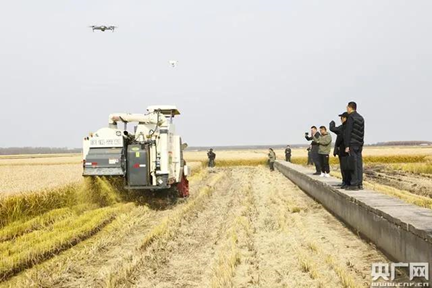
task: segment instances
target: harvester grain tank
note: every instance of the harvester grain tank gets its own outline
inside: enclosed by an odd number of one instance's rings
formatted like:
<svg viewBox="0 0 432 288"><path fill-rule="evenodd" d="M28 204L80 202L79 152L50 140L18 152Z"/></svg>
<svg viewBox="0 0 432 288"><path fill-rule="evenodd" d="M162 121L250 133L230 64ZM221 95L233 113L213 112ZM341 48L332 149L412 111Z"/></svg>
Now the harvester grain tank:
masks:
<svg viewBox="0 0 432 288"><path fill-rule="evenodd" d="M83 142L83 175L87 177L96 177L100 176L113 177L120 177L124 179L125 188L137 190L162 190L176 188L181 197L189 196L188 176L189 170L183 158L183 150L187 145L182 143L181 137L176 133L173 118L181 114L175 106L167 105L157 105L147 107L148 114L113 113L109 116L108 127L102 128L86 137ZM133 133L129 132L127 126L130 122L135 124Z"/></svg>

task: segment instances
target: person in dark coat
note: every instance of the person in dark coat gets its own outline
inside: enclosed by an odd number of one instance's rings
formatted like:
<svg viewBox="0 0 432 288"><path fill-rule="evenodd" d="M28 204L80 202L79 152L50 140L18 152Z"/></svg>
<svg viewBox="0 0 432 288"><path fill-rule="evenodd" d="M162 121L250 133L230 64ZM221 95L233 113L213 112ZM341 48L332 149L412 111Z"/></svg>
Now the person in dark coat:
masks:
<svg viewBox="0 0 432 288"><path fill-rule="evenodd" d="M351 172L351 185L346 187L346 189L351 190L358 190L363 189L363 165L362 152L364 143L365 127L365 123L364 119L357 111L357 104L354 102L349 102L347 106L347 111L349 115L347 120L345 129L344 134L344 138L345 152L352 156L354 163L354 168Z"/></svg>
<svg viewBox="0 0 432 288"><path fill-rule="evenodd" d="M351 179L350 171L346 169L346 158L349 154L345 152L345 147L343 139L346 122L349 115L347 112L345 112L339 115L342 125L336 127L335 121L330 121L330 131L336 134L337 136L335 144L333 153L334 157L338 156L339 157L341 176L342 174L342 183L341 188L345 188L350 185L350 177Z"/></svg>
<svg viewBox="0 0 432 288"><path fill-rule="evenodd" d="M307 149L308 158L307 163L308 167L310 165L314 165L311 154L311 147L310 145Z"/></svg>
<svg viewBox="0 0 432 288"><path fill-rule="evenodd" d="M287 145L286 149L285 150L285 158L287 162L291 162L291 157L292 151L290 147L290 145Z"/></svg>
<svg viewBox="0 0 432 288"><path fill-rule="evenodd" d="M312 159L315 165L316 171L313 175L321 175L321 167L319 158L320 158L318 151L319 147L319 145L315 140L314 142L314 138L319 138L320 134L317 129L316 126L312 126L311 129L311 136L309 136L309 133L305 133L305 136L306 140L311 141L312 139L311 146L311 153Z"/></svg>
<svg viewBox="0 0 432 288"><path fill-rule="evenodd" d="M213 149L210 149L207 154L208 158L208 167L212 168L215 167L215 161L216 155L213 151Z"/></svg>

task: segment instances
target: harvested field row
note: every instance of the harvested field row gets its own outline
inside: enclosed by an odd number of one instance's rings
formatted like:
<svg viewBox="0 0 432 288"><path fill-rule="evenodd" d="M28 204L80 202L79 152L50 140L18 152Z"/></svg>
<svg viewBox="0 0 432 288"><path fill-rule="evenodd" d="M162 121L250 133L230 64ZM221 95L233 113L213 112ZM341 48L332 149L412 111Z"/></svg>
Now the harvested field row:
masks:
<svg viewBox="0 0 432 288"><path fill-rule="evenodd" d="M16 273L55 255L73 246L96 233L114 219L120 213L125 212L131 209L132 204L101 208L89 211L84 213L78 217L74 215L41 230L37 230L22 236L14 240L11 240L0 243L0 255L1 259L0 270L0 280L6 279Z"/></svg>
<svg viewBox="0 0 432 288"><path fill-rule="evenodd" d="M71 184L82 182L82 166L78 164L68 165L60 164L56 165L12 166L0 166L0 198L16 194L22 193L41 192L65 186Z"/></svg>
<svg viewBox="0 0 432 288"><path fill-rule="evenodd" d="M72 213L70 208L63 208L54 210L25 222L16 221L1 230L6 241L0 243L0 252L5 251L21 261L10 261L3 257L0 268L4 268L3 280L18 272L22 269L30 267L59 253L78 244L83 240L90 237L86 242L90 242L97 240L100 249L109 245L102 237L111 238L117 240L117 232L127 227L132 228L127 222L131 222L139 225L152 223L155 219L160 220L156 215L162 214L150 206L136 206L137 203L128 202L116 204L102 208L93 209L92 205L87 207L88 211L83 212L79 216L72 214L82 212L76 210L85 208L75 206ZM46 262L39 265L33 270L38 275L42 272L39 266L43 266L47 263L55 262L54 267L58 268L57 260L62 258L58 256ZM192 177L191 183L198 182L207 177L207 173L203 171ZM65 219L48 220L55 215L63 215ZM19 284L10 285L26 286L30 285L21 283L20 277ZM50 267L45 273L52 273L54 268ZM148 219L140 223L136 223L137 219ZM175 208L180 209L184 204L179 203ZM158 198L154 201L166 202L166 200ZM192 191L202 186L198 183ZM11 240L11 234L19 234ZM18 250L22 250L24 254L18 255ZM68 249L66 254L73 249ZM153 207L158 207L157 203ZM98 234L102 234L99 238ZM40 245L41 249L37 249Z"/></svg>
<svg viewBox="0 0 432 288"><path fill-rule="evenodd" d="M74 211L72 207L57 208L22 221L13 221L2 229L3 240L0 244L0 252L7 257L20 257L21 262L2 261L4 275L10 279L0 284L5 287L26 287L30 286L49 287L227 287L365 287L370 284L370 263L388 261L384 256L347 229L318 204L308 197L285 177L262 166L254 167L238 167L203 170L191 177L191 195L188 200L163 206L155 205L137 206L140 202L128 203L120 192L115 198L112 191L107 191L105 196L98 195L95 199L104 199L106 206ZM104 225L80 225L87 214L90 220ZM46 248L41 250L28 248L31 242ZM12 240L20 244L22 252L11 246ZM78 235L83 235L78 241L72 242ZM102 185L103 181L98 188L113 189ZM94 233L87 232L92 227L96 229ZM37 259L30 266L29 259ZM42 257L44 251L49 251L46 257ZM54 215L58 215L59 219L53 220ZM36 255L29 251L40 251Z"/></svg>
<svg viewBox="0 0 432 288"><path fill-rule="evenodd" d="M62 188L67 185L76 184L81 185L83 180L82 173L82 165L79 161L75 163L60 163L62 162L49 163L17 164L5 164L0 161L0 198L18 194L31 193L39 193L55 189ZM188 165L191 169L192 175L201 170L203 166L203 162L188 162ZM58 158L46 158L52 161ZM19 159L25 163L26 159ZM59 159L64 159L60 157Z"/></svg>

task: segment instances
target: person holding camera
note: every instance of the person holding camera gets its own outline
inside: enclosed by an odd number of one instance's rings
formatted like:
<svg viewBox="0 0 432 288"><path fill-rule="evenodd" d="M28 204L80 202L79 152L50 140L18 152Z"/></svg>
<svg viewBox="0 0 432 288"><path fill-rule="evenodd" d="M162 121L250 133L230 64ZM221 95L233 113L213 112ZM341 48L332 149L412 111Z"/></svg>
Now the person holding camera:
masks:
<svg viewBox="0 0 432 288"><path fill-rule="evenodd" d="M320 134L317 130L317 126L312 126L311 129L311 135L310 137L308 132L305 133L305 136L306 140L311 141L311 150L310 150L313 163L315 164L316 172L312 175L321 175L321 171L320 158L318 151L319 150L319 146L314 139L315 138L319 138Z"/></svg>
<svg viewBox="0 0 432 288"><path fill-rule="evenodd" d="M314 140L318 145L318 151L321 170L320 176L323 177L330 177L329 172L330 174L329 156L331 149L332 138L330 134L327 132L327 128L325 126L321 126L320 129L320 136L312 138L314 139Z"/></svg>

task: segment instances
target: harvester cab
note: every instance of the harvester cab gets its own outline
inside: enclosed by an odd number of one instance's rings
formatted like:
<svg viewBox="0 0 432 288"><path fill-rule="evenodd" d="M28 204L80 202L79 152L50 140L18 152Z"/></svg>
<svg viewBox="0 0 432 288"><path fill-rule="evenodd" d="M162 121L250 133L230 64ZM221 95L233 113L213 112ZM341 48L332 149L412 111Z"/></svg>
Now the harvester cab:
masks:
<svg viewBox="0 0 432 288"><path fill-rule="evenodd" d="M175 106L166 105L148 106L146 114L113 113L109 117L108 127L102 128L86 137L83 142L83 176L94 177L100 176L119 177L124 178L125 188L137 190L161 190L173 188L177 188L180 197L187 197L189 193L188 179L189 170L183 158L183 150L187 145L182 143L181 137L176 134L172 118L181 114ZM136 123L133 133L128 132L127 127L128 123Z"/></svg>

